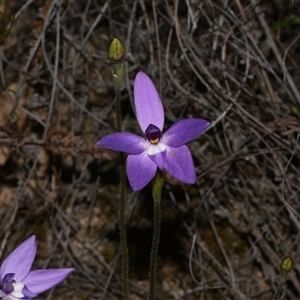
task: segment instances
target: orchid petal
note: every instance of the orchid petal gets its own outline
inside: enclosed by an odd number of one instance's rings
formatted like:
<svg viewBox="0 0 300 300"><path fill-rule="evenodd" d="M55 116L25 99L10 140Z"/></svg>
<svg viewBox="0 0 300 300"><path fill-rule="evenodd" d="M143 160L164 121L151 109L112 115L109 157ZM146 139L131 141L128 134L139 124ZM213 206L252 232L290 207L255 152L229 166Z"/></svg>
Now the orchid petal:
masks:
<svg viewBox="0 0 300 300"><path fill-rule="evenodd" d="M142 153L145 149L146 147L145 143L145 139L137 135L125 132L120 132L122 133L116 133L108 135L99 140L96 144L97 146L101 146L115 151L119 151L128 153L133 154L138 154Z"/></svg>
<svg viewBox="0 0 300 300"><path fill-rule="evenodd" d="M164 111L163 106L157 91L152 81L146 74L142 72L138 72L135 78L134 85L134 99L137 118L141 128L144 133L148 126L152 124L158 127L162 131L164 123Z"/></svg>
<svg viewBox="0 0 300 300"><path fill-rule="evenodd" d="M159 152L153 155L149 155L150 159L157 165L160 170L162 170L164 168L166 157L166 151L162 151L164 152Z"/></svg>
<svg viewBox="0 0 300 300"><path fill-rule="evenodd" d="M144 187L149 183L156 173L157 167L155 163L150 159L146 152L144 152L138 155L129 155L127 159L127 169L126 167L127 174L131 188L135 191L141 190Z"/></svg>
<svg viewBox="0 0 300 300"><path fill-rule="evenodd" d="M43 292L55 286L64 280L70 273L74 271L75 270L71 268L68 268L64 269L55 269L41 270L37 270L31 271L28 275L23 281L23 282L30 292L36 293L38 294Z"/></svg>
<svg viewBox="0 0 300 300"><path fill-rule="evenodd" d="M29 272L36 254L37 247L36 242L36 237L33 235L21 244L12 252L8 256L4 261L1 266L0 270L1 282L6 274L11 273L15 274L15 278L16 278L18 282L22 282Z"/></svg>
<svg viewBox="0 0 300 300"><path fill-rule="evenodd" d="M23 283L24 288L23 286L22 293L24 294L24 298L21 299L31 299L35 298L38 294L38 293L31 292L26 286L25 287Z"/></svg>
<svg viewBox="0 0 300 300"><path fill-rule="evenodd" d="M184 119L177 122L173 125L165 132L163 136L163 140L168 146L173 147L178 147L183 145L187 142L192 140L198 137L210 124L208 121L201 119Z"/></svg>
<svg viewBox="0 0 300 300"><path fill-rule="evenodd" d="M188 148L184 145L177 148L168 148L167 151L165 165L165 169L174 177L180 181L189 184L194 184L196 181L196 177L194 163L190 152Z"/></svg>

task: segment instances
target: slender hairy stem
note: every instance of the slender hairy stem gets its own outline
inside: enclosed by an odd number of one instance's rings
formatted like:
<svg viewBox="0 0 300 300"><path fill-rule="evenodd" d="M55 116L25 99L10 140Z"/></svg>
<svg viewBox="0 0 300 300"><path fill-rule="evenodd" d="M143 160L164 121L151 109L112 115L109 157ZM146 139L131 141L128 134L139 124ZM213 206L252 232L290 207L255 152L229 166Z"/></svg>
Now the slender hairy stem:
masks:
<svg viewBox="0 0 300 300"><path fill-rule="evenodd" d="M162 173L158 171L152 182L152 191L154 203L154 231L151 251L150 266L150 275L149 273L150 280L149 293L148 300L154 300L155 294L156 278L156 274L157 256L159 244L160 236L161 211L160 205L161 201L161 196L164 179Z"/></svg>
<svg viewBox="0 0 300 300"><path fill-rule="evenodd" d="M278 286L275 294L273 299L276 300L278 300L283 287L285 282L285 279L284 281L280 281L280 282L279 286Z"/></svg>
<svg viewBox="0 0 300 300"><path fill-rule="evenodd" d="M114 82L115 90L115 105L116 123L116 129L119 133L120 132L122 131L121 120L121 84L123 79L124 71L124 65L121 61L121 63L117 63L112 65L113 82Z"/></svg>
<svg viewBox="0 0 300 300"><path fill-rule="evenodd" d="M120 190L119 213L119 226L121 247L122 259L122 274L123 296L123 300L129 300L129 290L128 277L129 263L127 242L125 209L126 205L126 176L125 161L125 157L124 153L120 153ZM113 38L108 46L108 56L112 63L112 76L114 84L115 90L115 103L116 125L116 129L118 132L122 132L121 119L121 87L124 76L125 67L124 66L123 59L125 55L126 50L124 44L117 38Z"/></svg>
<svg viewBox="0 0 300 300"><path fill-rule="evenodd" d="M122 259L122 274L123 296L123 300L129 300L128 270L129 268L128 249L127 245L126 222L125 212L126 202L126 176L125 161L125 157L124 153L120 153L120 190L119 213L119 226L121 247ZM120 133L122 129L121 122L121 85L124 75L124 64L121 62L112 64L112 70L113 80L115 88L115 103L116 125L116 130Z"/></svg>
<svg viewBox="0 0 300 300"><path fill-rule="evenodd" d="M119 213L119 225L120 237L122 253L122 270L123 292L123 300L129 300L128 275L129 264L128 253L127 241L126 226L125 208L126 204L126 178L125 161L125 157L124 153L120 153L120 190Z"/></svg>

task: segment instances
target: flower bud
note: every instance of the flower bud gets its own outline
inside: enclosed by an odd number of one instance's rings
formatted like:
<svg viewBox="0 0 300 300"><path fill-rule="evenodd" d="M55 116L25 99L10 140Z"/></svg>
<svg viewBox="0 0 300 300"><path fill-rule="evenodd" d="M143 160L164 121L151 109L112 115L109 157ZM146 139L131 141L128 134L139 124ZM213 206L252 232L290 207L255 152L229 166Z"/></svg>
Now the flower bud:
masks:
<svg viewBox="0 0 300 300"><path fill-rule="evenodd" d="M283 272L287 272L291 271L291 270L293 266L293 261L291 257L289 256L285 257L281 262L281 266L280 264L281 269Z"/></svg>
<svg viewBox="0 0 300 300"><path fill-rule="evenodd" d="M109 43L107 52L108 56L112 63L118 63L122 61L125 55L126 51L125 52L125 47L122 41L121 41L117 38L113 38L110 43Z"/></svg>

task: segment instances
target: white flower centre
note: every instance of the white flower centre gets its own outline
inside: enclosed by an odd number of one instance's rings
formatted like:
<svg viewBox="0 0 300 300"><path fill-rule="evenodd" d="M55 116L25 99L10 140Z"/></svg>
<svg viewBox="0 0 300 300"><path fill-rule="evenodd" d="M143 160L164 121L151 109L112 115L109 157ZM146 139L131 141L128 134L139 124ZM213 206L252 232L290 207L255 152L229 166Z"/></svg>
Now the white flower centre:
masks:
<svg viewBox="0 0 300 300"><path fill-rule="evenodd" d="M0 299L5 299L16 300L24 298L25 295L22 293L23 287L24 289L24 284L20 282L21 283L12 283L13 289L13 291L11 293L7 294L2 291L0 291Z"/></svg>
<svg viewBox="0 0 300 300"><path fill-rule="evenodd" d="M10 299L19 299L24 297L24 293L23 295L22 291L24 287L24 284L20 282L16 283L14 283L12 284L14 289L13 290L10 294L10 298L11 296L14 297Z"/></svg>
<svg viewBox="0 0 300 300"><path fill-rule="evenodd" d="M147 154L150 155L154 155L161 152L165 151L167 148L167 147L164 143L160 142L156 144L151 144L150 142L147 148Z"/></svg>

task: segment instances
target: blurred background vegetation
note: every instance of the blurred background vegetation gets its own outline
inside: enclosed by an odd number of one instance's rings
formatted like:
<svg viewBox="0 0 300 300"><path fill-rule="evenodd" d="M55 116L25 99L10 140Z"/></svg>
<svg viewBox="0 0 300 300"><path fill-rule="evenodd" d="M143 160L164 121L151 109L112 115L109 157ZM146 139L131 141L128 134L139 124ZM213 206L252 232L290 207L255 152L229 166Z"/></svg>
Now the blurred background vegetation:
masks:
<svg viewBox="0 0 300 300"><path fill-rule="evenodd" d="M121 39L126 47L126 73L122 92L123 130L141 134L133 110L132 87L135 74L142 70L152 78L161 96L166 112L166 128L181 118L196 117L207 119L213 124L210 130L189 145L196 165L197 183L191 186L180 183L167 175L162 204L162 233L159 253L157 299L272 299L279 281L281 259L289 254L294 259L295 267L289 274L281 299L300 299L299 238L299 206L300 172L299 168L300 92L299 55L300 51L300 0L213 0L166 0L157 1L135 0L3 0L1 5L0 26L0 234L2 259L27 237L36 233L39 244L35 268L60 267L76 267L76 272L56 289L42 295L38 299L121 299L120 264L120 250L118 238L118 153L95 147L96 140L114 131L114 91L106 52L109 41L114 37ZM134 194L128 187L127 215L130 263L130 283L131 299L144 299L148 288L148 272L152 230L152 190L148 187Z"/></svg>

